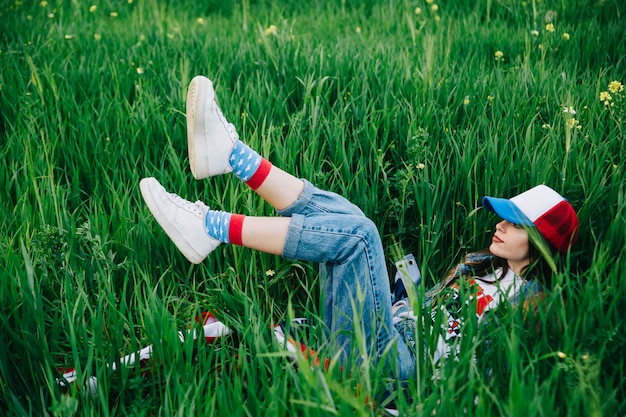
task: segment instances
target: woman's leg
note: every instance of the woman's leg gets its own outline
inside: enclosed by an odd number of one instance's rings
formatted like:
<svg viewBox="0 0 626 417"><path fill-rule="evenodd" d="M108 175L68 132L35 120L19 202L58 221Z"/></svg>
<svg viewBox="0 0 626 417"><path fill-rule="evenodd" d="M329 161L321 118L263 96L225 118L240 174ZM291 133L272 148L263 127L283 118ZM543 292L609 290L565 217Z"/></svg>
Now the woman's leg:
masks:
<svg viewBox="0 0 626 417"><path fill-rule="evenodd" d="M276 255L282 255L283 250L287 236L290 220L292 219L284 217L264 217L246 216L242 229L242 246L249 248Z"/></svg>
<svg viewBox="0 0 626 417"><path fill-rule="evenodd" d="M305 193L305 181L297 178L273 165L239 140L235 127L225 118L216 101L212 82L205 77L196 76L190 84L187 96L188 150L191 170L195 178L199 179L232 172L254 190L285 217L294 212L310 212L314 211L363 214L358 208L336 194L317 190L309 184ZM246 217L211 210L201 202L192 203L166 191L153 177L141 181L140 185L143 197L156 219L177 246L192 263L199 263L222 242L238 244L269 253L281 255L285 242L289 223L288 219Z"/></svg>
<svg viewBox="0 0 626 417"><path fill-rule="evenodd" d="M199 201L193 203L184 199L173 193L169 193L155 178L145 178L140 181L140 188L144 201L159 224L187 259L192 263L199 264L221 243L233 243L268 253L281 255L285 244L290 218L286 217L260 217L246 216L211 210L203 203Z"/></svg>
<svg viewBox="0 0 626 417"><path fill-rule="evenodd" d="M290 174L275 166L272 166L266 180L254 191L277 210L283 210L292 205L297 199L304 189L304 182Z"/></svg>
<svg viewBox="0 0 626 417"><path fill-rule="evenodd" d="M188 150L191 171L196 179L200 179L232 172L284 216L301 210L359 214L363 215L360 209L337 194L311 189L312 196L301 196L305 190L305 182L275 166L240 141L235 126L227 121L217 103L212 83L207 77L197 76L190 83L187 96L187 106ZM313 203L308 207L297 204L298 199Z"/></svg>
<svg viewBox="0 0 626 417"><path fill-rule="evenodd" d="M395 343L393 352L397 357L394 376L405 379L414 374L415 362L412 335L406 332L399 333L393 322L389 279L382 244L378 230L373 222L364 216L360 209L336 194L318 189L305 180L305 188L295 204L278 213L291 219L282 256L286 258L319 262L320 270L325 324L328 332L343 351L343 357L351 353L351 340L355 334L360 334L367 352L356 351L357 355L365 353L378 360L383 360L382 355L391 343Z"/></svg>
<svg viewBox="0 0 626 417"><path fill-rule="evenodd" d="M302 191L304 184L301 180L272 165L241 142L234 126L226 120L217 103L212 83L207 77L195 76L188 88L186 108L188 136L188 151L191 170L196 180L231 172L244 181L263 198L278 210L288 207L296 200Z"/></svg>

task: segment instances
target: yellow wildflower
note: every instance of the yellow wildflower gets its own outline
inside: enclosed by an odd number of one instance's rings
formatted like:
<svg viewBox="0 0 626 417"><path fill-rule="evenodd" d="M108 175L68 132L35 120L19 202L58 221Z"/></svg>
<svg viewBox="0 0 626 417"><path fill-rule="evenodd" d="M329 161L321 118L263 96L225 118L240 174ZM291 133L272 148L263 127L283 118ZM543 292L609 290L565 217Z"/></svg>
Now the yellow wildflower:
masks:
<svg viewBox="0 0 626 417"><path fill-rule="evenodd" d="M266 276L267 276L271 277L275 275L275 271L271 269L269 269L265 272Z"/></svg>
<svg viewBox="0 0 626 417"><path fill-rule="evenodd" d="M425 168L425 164L423 163L418 163L417 168L421 170L423 170Z"/></svg>
<svg viewBox="0 0 626 417"><path fill-rule="evenodd" d="M533 36L537 37L539 34L540 33L536 30L532 30L531 33Z"/></svg>
<svg viewBox="0 0 626 417"><path fill-rule="evenodd" d="M562 359L566 358L567 355L564 352L558 351L557 354L558 357Z"/></svg>
<svg viewBox="0 0 626 417"><path fill-rule="evenodd" d="M44 0L45 1L41 1L40 3L40 6L45 8L46 7L48 6L48 2Z"/></svg>
<svg viewBox="0 0 626 417"><path fill-rule="evenodd" d="M118 17L118 13L116 12L111 12L110 14L111 15L109 16L114 18Z"/></svg>
<svg viewBox="0 0 626 417"><path fill-rule="evenodd" d="M96 41L100 41L102 37L101 34L97 33L94 33L94 38Z"/></svg>
<svg viewBox="0 0 626 417"><path fill-rule="evenodd" d="M600 93L599 98L602 103L606 106L608 106L611 104L612 96L606 91L604 91Z"/></svg>
<svg viewBox="0 0 626 417"><path fill-rule="evenodd" d="M610 81L608 88L610 92L615 94L624 90L624 87L622 83L616 80L611 82Z"/></svg>
<svg viewBox="0 0 626 417"><path fill-rule="evenodd" d="M416 7L415 10L415 14L418 15L422 13L422 9L420 7Z"/></svg>
<svg viewBox="0 0 626 417"><path fill-rule="evenodd" d="M436 4L432 4L431 7L431 11L433 12L437 12L439 8L440 7Z"/></svg>
<svg viewBox="0 0 626 417"><path fill-rule="evenodd" d="M545 27L546 31L551 32L551 33L555 31L555 29L554 24L550 23L547 23Z"/></svg>
<svg viewBox="0 0 626 417"><path fill-rule="evenodd" d="M569 40L570 38L570 37L569 33L565 32L564 32L562 36L564 40Z"/></svg>
<svg viewBox="0 0 626 417"><path fill-rule="evenodd" d="M497 61L501 61L502 60L504 55L502 51L497 50L494 54L495 58Z"/></svg>
<svg viewBox="0 0 626 417"><path fill-rule="evenodd" d="M196 22L198 23L196 24L203 25L204 23L204 19L200 17L201 18L197 18Z"/></svg>
<svg viewBox="0 0 626 417"><path fill-rule="evenodd" d="M470 102L469 96L465 96L464 100L463 101L463 105L468 105Z"/></svg>
<svg viewBox="0 0 626 417"><path fill-rule="evenodd" d="M266 29L265 30L265 35L267 36L272 35L276 35L277 33L277 29L276 25L271 25Z"/></svg>
<svg viewBox="0 0 626 417"><path fill-rule="evenodd" d="M93 13L97 10L97 6L96 5L92 5L91 7L90 5L89 12Z"/></svg>
<svg viewBox="0 0 626 417"><path fill-rule="evenodd" d="M355 29L355 30L357 34L361 34L361 27L359 26L358 25Z"/></svg>
<svg viewBox="0 0 626 417"><path fill-rule="evenodd" d="M580 129L583 127L578 123L580 122L576 119L572 117L567 120L567 126L569 129L573 129L575 128Z"/></svg>
<svg viewBox="0 0 626 417"><path fill-rule="evenodd" d="M136 70L137 74L141 75L142 74L144 73L144 69L141 67L137 67Z"/></svg>

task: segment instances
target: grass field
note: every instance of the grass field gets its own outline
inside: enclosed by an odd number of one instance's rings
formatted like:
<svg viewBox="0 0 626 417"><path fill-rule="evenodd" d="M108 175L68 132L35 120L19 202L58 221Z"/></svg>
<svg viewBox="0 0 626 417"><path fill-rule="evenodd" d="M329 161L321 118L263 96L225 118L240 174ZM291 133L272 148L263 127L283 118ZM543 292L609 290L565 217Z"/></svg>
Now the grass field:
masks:
<svg viewBox="0 0 626 417"><path fill-rule="evenodd" d="M622 0L417 0L355 1L186 0L0 1L0 169L0 250L3 260L0 284L0 408L7 416L210 415L379 415L367 398L394 402L402 415L626 416L626 331L623 318L626 295L626 140L626 7ZM430 364L421 364L419 374L402 390L373 370L353 364L327 372L293 364L283 356L268 327L294 315L319 320L320 301L316 266L223 245L198 267L188 263L154 221L141 198L137 182L144 176L156 176L171 190L191 200L200 199L217 208L249 214L274 215L268 205L230 176L195 182L188 168L184 106L187 84L196 73L213 78L221 105L244 139L276 165L353 200L379 227L392 267L395 254L415 253L428 288L467 251L487 246L496 218L478 209L482 195L510 196L543 182L567 196L580 215L580 242L559 264L545 308L530 327L515 313L502 317L498 327L488 329L492 349L485 355L481 330L469 327L465 354L434 381ZM177 330L187 327L199 312L213 310L239 335L209 347L199 341L178 342ZM158 364L148 376L127 367L112 371L107 364L152 342ZM59 367L76 366L80 383L63 396L56 383ZM79 388L93 375L100 381L94 397ZM495 372L487 376L485 360Z"/></svg>

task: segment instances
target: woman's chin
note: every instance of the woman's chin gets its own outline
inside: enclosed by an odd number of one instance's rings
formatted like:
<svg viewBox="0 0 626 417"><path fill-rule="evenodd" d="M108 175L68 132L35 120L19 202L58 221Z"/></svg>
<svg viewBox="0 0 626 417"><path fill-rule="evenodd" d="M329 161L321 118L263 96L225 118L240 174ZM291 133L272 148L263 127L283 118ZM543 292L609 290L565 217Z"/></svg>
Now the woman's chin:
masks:
<svg viewBox="0 0 626 417"><path fill-rule="evenodd" d="M492 243L489 247L489 251L495 256L499 257L503 257L501 252L497 246L497 244L496 243Z"/></svg>

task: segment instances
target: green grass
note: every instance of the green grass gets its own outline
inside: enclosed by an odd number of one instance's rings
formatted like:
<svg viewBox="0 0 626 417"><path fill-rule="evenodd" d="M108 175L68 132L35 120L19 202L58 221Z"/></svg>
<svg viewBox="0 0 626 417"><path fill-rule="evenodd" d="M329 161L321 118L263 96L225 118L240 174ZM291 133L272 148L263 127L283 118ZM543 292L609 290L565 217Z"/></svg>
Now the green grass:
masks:
<svg viewBox="0 0 626 417"><path fill-rule="evenodd" d="M243 139L278 166L348 197L378 224L392 264L393 253L413 252L418 258L428 287L467 251L486 246L496 218L478 209L483 194L509 196L542 182L567 195L580 217L580 239L574 251L562 261L544 312L530 325L515 313L504 316L496 328L467 327L466 354L436 382L427 363L395 400L403 415L625 415L624 323L626 222L625 171L626 92L612 95L614 105L606 108L598 98L612 80L626 82L624 6L620 0L438 1L436 13L426 1L151 1L51 1L45 2L3 1L0 7L0 174L0 249L4 258L0 288L0 408L10 415L376 415L366 403L367 396L379 398L388 381L356 363L325 373L302 366L298 371L282 356L267 327L291 316L320 316L317 268L224 244L200 266L191 266L161 231L140 198L138 181L152 175L186 198L246 214L272 215L271 208L231 177L195 182L188 170L184 116L185 88L196 73L213 78L224 113L235 123ZM239 336L215 348L191 341L179 345L176 331L189 325L198 312L216 309ZM105 364L152 342L160 364L149 377L129 368L113 372ZM75 391L63 396L55 385L57 367L78 366L80 379L96 375L101 383L95 399ZM569 129L564 106L573 106L580 128ZM486 355L483 332L487 332L492 342ZM490 378L485 373L485 360L495 370Z"/></svg>

